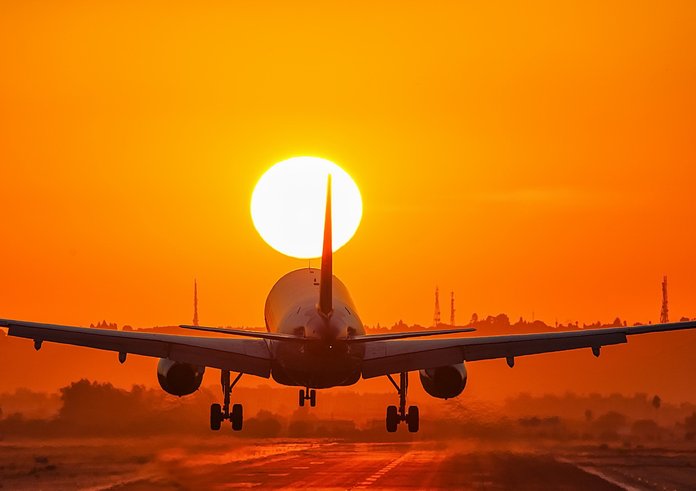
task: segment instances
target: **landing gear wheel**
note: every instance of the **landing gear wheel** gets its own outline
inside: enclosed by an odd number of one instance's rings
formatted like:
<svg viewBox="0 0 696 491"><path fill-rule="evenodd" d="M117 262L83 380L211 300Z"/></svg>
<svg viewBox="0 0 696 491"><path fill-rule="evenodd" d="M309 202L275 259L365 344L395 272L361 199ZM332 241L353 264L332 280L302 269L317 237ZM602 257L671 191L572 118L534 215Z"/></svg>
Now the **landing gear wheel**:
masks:
<svg viewBox="0 0 696 491"><path fill-rule="evenodd" d="M387 377L397 391L399 398L399 406L389 406L387 410L386 427L388 432L395 432L398 426L402 421L406 423L409 432L417 432L419 429L419 410L417 406L410 406L406 412L406 406L408 387L408 372L400 372L400 384L395 381L391 374L387 374Z"/></svg>
<svg viewBox="0 0 696 491"><path fill-rule="evenodd" d="M241 431L243 424L243 406L240 404L234 404L231 411L230 418L233 431Z"/></svg>
<svg viewBox="0 0 696 491"><path fill-rule="evenodd" d="M388 406L386 416L386 428L388 432L396 432L399 421L399 417L397 407L392 405L393 406Z"/></svg>
<svg viewBox="0 0 696 491"><path fill-rule="evenodd" d="M408 428L408 431L413 433L418 432L419 428L419 410L417 406L410 406L408 412L406 419L407 424Z"/></svg>
<svg viewBox="0 0 696 491"><path fill-rule="evenodd" d="M210 407L210 426L211 430L216 431L220 430L222 421L224 416L223 415L220 404L212 404Z"/></svg>
<svg viewBox="0 0 696 491"><path fill-rule="evenodd" d="M242 404L235 404L230 412L231 393L232 389L242 377L243 373L239 372L233 382L230 378L230 372L227 370L221 370L221 384L223 395L223 404L212 404L210 408L210 426L211 430L216 431L220 430L222 421L228 420L232 422L232 426L233 430L238 431L242 429L243 416L242 415Z"/></svg>
<svg viewBox="0 0 696 491"><path fill-rule="evenodd" d="M304 408L306 400L309 400L311 408L316 406L316 390L307 388L305 389L299 389L299 406Z"/></svg>

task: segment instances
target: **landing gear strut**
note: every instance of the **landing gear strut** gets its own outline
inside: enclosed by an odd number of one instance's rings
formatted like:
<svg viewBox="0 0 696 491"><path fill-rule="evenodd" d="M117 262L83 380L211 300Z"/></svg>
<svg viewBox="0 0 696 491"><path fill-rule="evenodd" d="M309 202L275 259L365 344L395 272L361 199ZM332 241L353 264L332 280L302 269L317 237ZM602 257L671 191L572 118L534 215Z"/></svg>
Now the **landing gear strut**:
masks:
<svg viewBox="0 0 696 491"><path fill-rule="evenodd" d="M406 412L406 402L408 387L408 372L400 372L400 384L397 384L390 373L387 376L396 389L399 395L399 407L393 406L388 406L386 416L386 428L388 432L395 432L399 423L406 422L409 432L417 432L419 429L419 410L417 406L410 406Z"/></svg>
<svg viewBox="0 0 696 491"><path fill-rule="evenodd" d="M221 370L221 383L223 394L223 405L217 404L212 404L210 408L210 429L216 431L220 430L222 421L229 420L234 431L241 431L243 423L243 406L240 404L234 404L230 412L230 397L232 388L237 384L243 374L239 373L231 384L230 381L230 371L226 370Z"/></svg>
<svg viewBox="0 0 696 491"><path fill-rule="evenodd" d="M310 401L310 406L315 408L316 404L316 390L307 388L305 389L300 389L299 394L299 406L304 407L306 399Z"/></svg>

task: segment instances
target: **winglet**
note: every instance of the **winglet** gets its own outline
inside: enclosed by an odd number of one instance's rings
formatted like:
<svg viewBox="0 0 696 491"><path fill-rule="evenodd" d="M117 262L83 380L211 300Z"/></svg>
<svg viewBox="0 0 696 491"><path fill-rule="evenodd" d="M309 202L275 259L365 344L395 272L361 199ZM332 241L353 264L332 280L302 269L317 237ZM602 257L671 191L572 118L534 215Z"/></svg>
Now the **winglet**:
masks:
<svg viewBox="0 0 696 491"><path fill-rule="evenodd" d="M327 192L322 253L321 264L320 289L319 302L319 311L324 315L329 316L333 310L332 303L332 256L333 252L332 247L332 219L331 188L331 176L329 173L327 184Z"/></svg>

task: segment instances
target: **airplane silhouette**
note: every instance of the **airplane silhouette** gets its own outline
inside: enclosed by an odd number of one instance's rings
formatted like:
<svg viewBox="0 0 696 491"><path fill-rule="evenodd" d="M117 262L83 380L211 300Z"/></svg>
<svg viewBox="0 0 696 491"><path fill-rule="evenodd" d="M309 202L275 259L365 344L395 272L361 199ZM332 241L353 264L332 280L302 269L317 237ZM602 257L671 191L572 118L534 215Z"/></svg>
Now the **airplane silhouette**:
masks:
<svg viewBox="0 0 696 491"><path fill-rule="evenodd" d="M204 337L117 331L0 319L0 327L7 327L9 335L32 339L37 350L47 341L118 352L121 364L131 354L160 358L157 370L158 381L163 390L177 396L189 395L199 389L206 368L221 369L223 404L212 404L210 410L210 428L218 431L223 421L230 421L233 431L242 430L244 409L240 403L230 406L232 389L244 374L273 379L279 384L299 387L299 406L316 406L316 389L353 385L363 378L387 376L399 395L399 405L389 405L386 414L386 430L393 433L403 421L411 433L419 430L419 411L417 406L407 407L408 373L418 371L423 388L430 396L446 399L458 396L464 390L467 380L466 362L491 359L505 359L510 367L514 367L515 357L589 347L596 357L603 346L626 343L628 336L642 334L696 328L696 321L653 325L530 334L420 339L415 338L466 333L476 329L466 328L367 335L347 288L333 273L331 180L328 176L321 269L307 268L290 272L278 280L269 293L265 305L266 332L183 325L182 328L219 333L222 337ZM231 381L231 372L238 373Z"/></svg>

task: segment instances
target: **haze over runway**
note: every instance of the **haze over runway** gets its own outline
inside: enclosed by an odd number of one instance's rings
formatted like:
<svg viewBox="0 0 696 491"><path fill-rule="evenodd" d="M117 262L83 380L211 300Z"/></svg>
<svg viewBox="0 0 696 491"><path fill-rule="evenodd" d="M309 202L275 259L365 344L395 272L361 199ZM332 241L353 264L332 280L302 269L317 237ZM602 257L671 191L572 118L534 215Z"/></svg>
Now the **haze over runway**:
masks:
<svg viewBox="0 0 696 491"><path fill-rule="evenodd" d="M611 491L618 490L652 490L656 489L691 490L696 484L696 476L692 471L696 463L694 448L675 451L656 448L630 452L619 449L592 447L538 447L534 450L518 446L497 446L476 442L350 443L335 441L310 440L230 441L224 443L191 439L184 445L162 437L141 442L93 440L54 442L38 450L19 443L0 443L0 477L9 489L32 490L45 485L55 490L80 489L132 491L146 490L296 489L318 488L327 490L366 489L441 490L516 489L525 490L550 489Z"/></svg>

